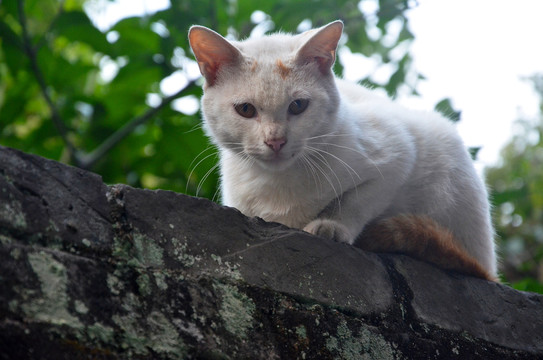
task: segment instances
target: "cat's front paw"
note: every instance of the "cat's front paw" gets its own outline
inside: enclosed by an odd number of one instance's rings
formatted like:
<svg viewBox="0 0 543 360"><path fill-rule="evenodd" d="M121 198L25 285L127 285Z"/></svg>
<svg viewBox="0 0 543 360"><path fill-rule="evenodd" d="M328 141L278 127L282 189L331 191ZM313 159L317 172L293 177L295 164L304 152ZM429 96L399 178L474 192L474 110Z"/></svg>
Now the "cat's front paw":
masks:
<svg viewBox="0 0 543 360"><path fill-rule="evenodd" d="M334 220L326 219L316 219L311 222L305 226L303 230L310 233L320 237L350 244L354 243L354 239L350 232L346 226Z"/></svg>

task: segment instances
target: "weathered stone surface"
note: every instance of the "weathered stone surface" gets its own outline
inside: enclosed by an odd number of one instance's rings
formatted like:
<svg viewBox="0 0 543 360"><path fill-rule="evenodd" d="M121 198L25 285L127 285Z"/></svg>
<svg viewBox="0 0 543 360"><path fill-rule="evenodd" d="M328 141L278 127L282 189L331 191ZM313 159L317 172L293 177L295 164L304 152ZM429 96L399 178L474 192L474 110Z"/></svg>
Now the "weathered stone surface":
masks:
<svg viewBox="0 0 543 360"><path fill-rule="evenodd" d="M161 359L293 359L314 358L318 359L501 358L529 359L543 356L543 296L515 291L502 285L448 273L404 256L372 254L343 244L326 241L283 226L244 216L235 209L219 206L209 201L165 191L140 190L121 185L106 186L97 175L0 146L0 359L156 358Z"/></svg>
<svg viewBox="0 0 543 360"><path fill-rule="evenodd" d="M462 331L473 337L514 348L543 350L543 297L537 294L521 292L496 283L483 281L475 278L464 278L460 279L450 276L444 276L425 263L408 261L401 257L394 260L395 267L402 275L414 295L411 304L416 319L427 324L432 324L451 331Z"/></svg>

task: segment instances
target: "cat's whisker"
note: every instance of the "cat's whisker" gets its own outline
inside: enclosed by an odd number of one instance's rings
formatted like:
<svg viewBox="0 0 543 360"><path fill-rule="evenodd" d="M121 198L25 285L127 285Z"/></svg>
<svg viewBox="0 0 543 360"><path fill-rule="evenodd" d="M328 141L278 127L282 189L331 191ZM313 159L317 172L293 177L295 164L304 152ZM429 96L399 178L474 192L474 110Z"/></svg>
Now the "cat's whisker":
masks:
<svg viewBox="0 0 543 360"><path fill-rule="evenodd" d="M247 152L243 149L237 153L235 154L240 157L243 163L243 166L251 167L254 164L255 160L253 157L246 153Z"/></svg>
<svg viewBox="0 0 543 360"><path fill-rule="evenodd" d="M315 183L315 186L322 192L323 187L322 180L321 176L319 176L319 172L314 163L308 155L304 154L303 157L304 162L307 167L311 173L312 176Z"/></svg>
<svg viewBox="0 0 543 360"><path fill-rule="evenodd" d="M346 169L350 176L352 181L353 186L358 196L358 186L362 179L358 173L347 163L343 160L335 155L322 149L314 148L308 146L308 148L312 148L314 151L327 155L331 157L337 161ZM358 182L353 175L354 174L358 178Z"/></svg>
<svg viewBox="0 0 543 360"><path fill-rule="evenodd" d="M220 164L218 163L217 163L209 169L202 178L199 183L195 194L197 196L199 196L199 193L203 185L209 176L218 168Z"/></svg>
<svg viewBox="0 0 543 360"><path fill-rule="evenodd" d="M379 173L382 179L384 180L384 176L378 166L368 155L361 151L350 147L330 142L314 142L310 140L313 140L331 137L346 137L351 135L346 133L342 134L335 131L329 133L315 136L306 138L306 140L312 145L332 146L352 151L360 155L372 163L372 164ZM356 174L359 179L361 177L357 174Z"/></svg>
<svg viewBox="0 0 543 360"><path fill-rule="evenodd" d="M189 166L190 169L196 161L206 152L212 149L216 151L217 150L214 145L210 144L206 147L206 148L199 153L192 161Z"/></svg>
<svg viewBox="0 0 543 360"><path fill-rule="evenodd" d="M313 145L334 146L338 148L340 148L352 151L360 155L371 163L379 173L382 179L385 180L384 176L381 171L378 165L377 165L373 159L363 152L359 150L349 147L336 144L332 143L312 143L312 145Z"/></svg>
<svg viewBox="0 0 543 360"><path fill-rule="evenodd" d="M349 150L362 156L367 157L367 154L366 154L360 150L350 147L329 142L312 142L309 144L313 145L332 146L343 149Z"/></svg>
<svg viewBox="0 0 543 360"><path fill-rule="evenodd" d="M315 183L316 188L320 189L321 192L322 190L322 182L315 169L310 160L310 158L309 160L305 154L304 154L303 158L304 162L304 166L306 169L306 171L309 171Z"/></svg>
<svg viewBox="0 0 543 360"><path fill-rule="evenodd" d="M343 192L342 185L341 187L341 182L336 174L330 166L330 165L326 160L323 155L316 151L311 149L307 149L309 150L308 155L310 155L308 158L315 168L323 175L324 179L328 182L332 189L334 193L337 199ZM326 166L335 177L340 187L340 192L338 193L337 189L329 175L326 172L316 161L322 162L321 163Z"/></svg>
<svg viewBox="0 0 543 360"><path fill-rule="evenodd" d="M324 153L326 153L320 149L312 147L306 146L306 149L310 151L313 155L319 155L315 157L317 159L327 167L334 176L336 179L340 187L340 193L343 193L342 184L342 183L331 165L323 154Z"/></svg>
<svg viewBox="0 0 543 360"><path fill-rule="evenodd" d="M196 131L200 129L203 129L203 124L201 123L199 123L195 125L190 129L182 133L184 134L188 134L192 132Z"/></svg>
<svg viewBox="0 0 543 360"><path fill-rule="evenodd" d="M337 156L330 152L326 151L325 150L311 147L312 149L317 151L329 156L336 160L342 165L346 168L350 175L354 185L358 185L353 176L354 173L360 182L362 179L360 175L346 162Z"/></svg>
<svg viewBox="0 0 543 360"><path fill-rule="evenodd" d="M239 142L224 142L226 143L221 143L222 146L231 145L242 147L243 147L243 143Z"/></svg>
<svg viewBox="0 0 543 360"><path fill-rule="evenodd" d="M338 137L343 137L350 136L350 134L345 133L343 134L336 132L338 131L333 131L328 133L314 136L313 137L309 137L305 139L306 141L309 140L319 139L329 137L333 137L331 136Z"/></svg>
<svg viewBox="0 0 543 360"><path fill-rule="evenodd" d="M209 145L197 155L190 164L189 167L191 170L187 179L185 193L188 193L188 189L190 181L193 175L195 170L197 169L199 165L207 159L213 156L216 156L218 153L216 149L213 145ZM216 150L212 153L205 156L201 159L193 166L194 163L209 150Z"/></svg>
<svg viewBox="0 0 543 360"><path fill-rule="evenodd" d="M312 177L315 183L315 188L318 189L320 195L322 192L322 183L321 179L317 176L317 174L310 161L305 153L303 153L301 157L302 163L303 166L306 171L307 175ZM318 184L317 182L318 179Z"/></svg>
<svg viewBox="0 0 543 360"><path fill-rule="evenodd" d="M221 189L220 186L217 186L212 198L213 203L214 202L218 202L217 201L220 196L219 194Z"/></svg>
<svg viewBox="0 0 543 360"><path fill-rule="evenodd" d="M320 173L324 176L325 180L327 181L335 195L334 197L337 199L339 212L340 210L341 212L341 197L342 191L341 187L340 190L339 194L330 178L320 166L315 161L310 158L308 158L316 169L318 169Z"/></svg>

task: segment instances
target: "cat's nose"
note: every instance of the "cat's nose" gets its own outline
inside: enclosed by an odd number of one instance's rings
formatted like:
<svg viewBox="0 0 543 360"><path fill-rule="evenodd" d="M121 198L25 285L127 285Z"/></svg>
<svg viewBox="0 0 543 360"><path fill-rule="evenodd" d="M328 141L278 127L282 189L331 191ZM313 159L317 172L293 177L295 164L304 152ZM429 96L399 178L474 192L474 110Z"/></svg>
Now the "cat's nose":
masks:
<svg viewBox="0 0 543 360"><path fill-rule="evenodd" d="M265 140L266 145L267 145L276 153L278 153L285 144L286 143L286 139L282 138L278 138L280 139L275 139Z"/></svg>

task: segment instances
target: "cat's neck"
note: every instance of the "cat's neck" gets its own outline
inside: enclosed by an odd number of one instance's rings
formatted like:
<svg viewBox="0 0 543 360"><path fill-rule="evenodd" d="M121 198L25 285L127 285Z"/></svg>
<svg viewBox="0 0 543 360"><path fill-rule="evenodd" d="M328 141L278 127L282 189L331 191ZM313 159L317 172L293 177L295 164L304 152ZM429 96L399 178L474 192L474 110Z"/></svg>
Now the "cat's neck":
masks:
<svg viewBox="0 0 543 360"><path fill-rule="evenodd" d="M222 201L225 205L235 207L248 216L258 216L268 221L279 222L292 227L299 227L318 214L311 209L317 209L318 197L318 192L315 187L318 182L311 180L303 166L291 166L288 171L278 172L272 172L244 159L239 155L227 149L220 149L222 192ZM300 196L308 194L311 190L315 191L314 196Z"/></svg>

